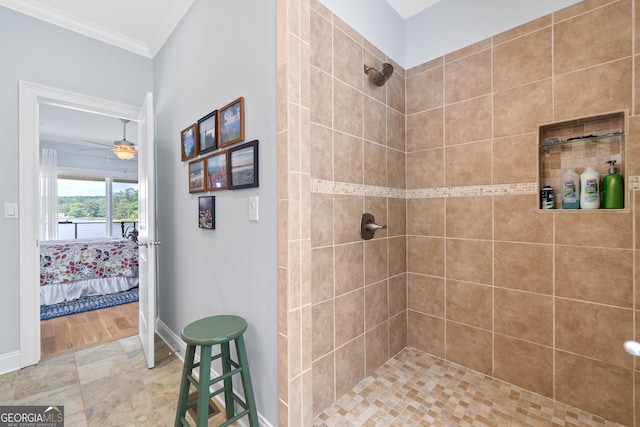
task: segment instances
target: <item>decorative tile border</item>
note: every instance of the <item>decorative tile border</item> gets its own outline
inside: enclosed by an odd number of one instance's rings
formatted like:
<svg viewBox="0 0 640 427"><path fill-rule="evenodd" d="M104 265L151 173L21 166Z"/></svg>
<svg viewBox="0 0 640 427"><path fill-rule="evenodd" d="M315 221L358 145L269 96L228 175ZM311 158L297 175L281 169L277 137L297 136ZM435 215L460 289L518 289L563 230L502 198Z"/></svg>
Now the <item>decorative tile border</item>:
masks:
<svg viewBox="0 0 640 427"><path fill-rule="evenodd" d="M311 192L315 193L349 195L354 195L374 197L405 198L426 198L469 197L503 195L514 195L537 194L537 183L502 184L478 186L448 187L420 189L413 189L409 190L349 183L312 179L311 182ZM638 180L638 185L640 188L640 180Z"/></svg>

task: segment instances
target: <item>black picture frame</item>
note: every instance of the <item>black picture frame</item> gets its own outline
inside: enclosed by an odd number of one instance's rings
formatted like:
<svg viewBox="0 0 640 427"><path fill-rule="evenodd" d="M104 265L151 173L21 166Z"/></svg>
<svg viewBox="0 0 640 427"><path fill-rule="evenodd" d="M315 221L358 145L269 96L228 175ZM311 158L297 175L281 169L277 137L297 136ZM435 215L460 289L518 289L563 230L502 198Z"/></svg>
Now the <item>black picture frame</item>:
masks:
<svg viewBox="0 0 640 427"><path fill-rule="evenodd" d="M198 227L205 229L215 229L215 196L200 196L198 199Z"/></svg>
<svg viewBox="0 0 640 427"><path fill-rule="evenodd" d="M217 115L218 111L215 110L198 120L198 140L199 152L200 154L215 150L218 146L218 122Z"/></svg>
<svg viewBox="0 0 640 427"><path fill-rule="evenodd" d="M259 187L258 152L259 140L254 140L228 149L229 173L229 190L257 187Z"/></svg>

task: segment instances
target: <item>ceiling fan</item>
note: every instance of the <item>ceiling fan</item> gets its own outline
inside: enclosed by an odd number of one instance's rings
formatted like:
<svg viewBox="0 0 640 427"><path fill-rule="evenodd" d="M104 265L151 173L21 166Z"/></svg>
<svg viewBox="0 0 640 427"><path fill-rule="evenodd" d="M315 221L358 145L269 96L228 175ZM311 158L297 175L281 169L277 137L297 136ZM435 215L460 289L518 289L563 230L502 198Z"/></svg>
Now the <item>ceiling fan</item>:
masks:
<svg viewBox="0 0 640 427"><path fill-rule="evenodd" d="M126 139L126 126L130 119L120 119L123 124L123 136L122 140L118 140L113 142L113 146L108 146L104 144L94 141L84 140L86 142L103 146L102 150L103 149L108 149L112 151L119 159L124 160L131 160L138 151L135 146L135 144L131 142ZM95 149L84 149L87 150L97 150Z"/></svg>

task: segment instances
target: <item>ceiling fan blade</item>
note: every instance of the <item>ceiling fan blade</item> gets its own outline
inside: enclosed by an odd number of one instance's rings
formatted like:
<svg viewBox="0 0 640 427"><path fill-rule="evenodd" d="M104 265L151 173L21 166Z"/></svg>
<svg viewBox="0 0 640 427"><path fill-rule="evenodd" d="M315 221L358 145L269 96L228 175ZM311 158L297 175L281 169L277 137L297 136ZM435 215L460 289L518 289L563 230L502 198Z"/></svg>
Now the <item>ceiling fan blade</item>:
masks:
<svg viewBox="0 0 640 427"><path fill-rule="evenodd" d="M84 139L81 141L86 142L92 144L98 145L107 148L112 148L112 145L89 140L84 140Z"/></svg>

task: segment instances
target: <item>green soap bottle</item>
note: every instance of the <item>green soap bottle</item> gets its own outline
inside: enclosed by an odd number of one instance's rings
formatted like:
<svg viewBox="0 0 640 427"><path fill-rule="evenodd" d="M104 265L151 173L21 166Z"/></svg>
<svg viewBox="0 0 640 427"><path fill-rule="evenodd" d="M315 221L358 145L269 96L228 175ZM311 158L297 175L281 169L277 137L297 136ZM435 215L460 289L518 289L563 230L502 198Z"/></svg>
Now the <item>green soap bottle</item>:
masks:
<svg viewBox="0 0 640 427"><path fill-rule="evenodd" d="M610 163L609 174L603 178L603 207L609 209L622 209L624 206L624 181L622 176L616 172L615 164L617 160L611 160L605 163Z"/></svg>

